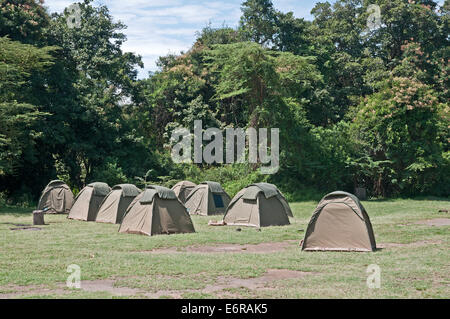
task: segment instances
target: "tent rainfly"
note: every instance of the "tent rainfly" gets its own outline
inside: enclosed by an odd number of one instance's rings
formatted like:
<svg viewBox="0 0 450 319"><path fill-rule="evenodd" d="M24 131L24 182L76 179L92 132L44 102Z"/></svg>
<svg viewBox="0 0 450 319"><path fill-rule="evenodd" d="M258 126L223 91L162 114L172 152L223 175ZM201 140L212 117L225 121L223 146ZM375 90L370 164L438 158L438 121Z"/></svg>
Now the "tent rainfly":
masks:
<svg viewBox="0 0 450 319"><path fill-rule="evenodd" d="M96 222L109 223L116 224L120 224L125 213L128 207L136 196L142 192L134 185L130 184L121 184L113 187L111 191L105 198L102 203L100 207L96 218Z"/></svg>
<svg viewBox="0 0 450 319"><path fill-rule="evenodd" d="M57 214L68 214L74 202L74 197L72 192L67 184L60 180L53 180L46 186L41 195L38 205L37 209L40 210L49 209L44 213Z"/></svg>
<svg viewBox="0 0 450 319"><path fill-rule="evenodd" d="M173 186L172 189L178 198L183 204L185 203L187 198L193 189L197 186L196 184L189 181L182 181Z"/></svg>
<svg viewBox="0 0 450 319"><path fill-rule="evenodd" d="M75 199L75 202L70 211L68 218L73 219L87 221L95 221L99 209L101 204L104 199L109 193L112 189L105 183L96 182L98 183L92 183L83 188L80 192Z"/></svg>
<svg viewBox="0 0 450 319"><path fill-rule="evenodd" d="M176 196L173 190L159 186L148 186L143 192L135 198L128 208L119 229L119 233L125 233L138 234L150 236L161 234L191 233L195 232L192 221L186 209Z"/></svg>
<svg viewBox="0 0 450 319"><path fill-rule="evenodd" d="M290 225L288 216L292 216L292 212L286 199L275 185L267 183L256 183L246 187L236 194L228 206L224 219L225 225L234 225L260 227Z"/></svg>
<svg viewBox="0 0 450 319"><path fill-rule="evenodd" d="M376 251L376 243L371 223L368 214L356 196L345 192L338 191L326 195L319 203L313 214L306 231L302 246L302 250L309 251Z"/></svg>
<svg viewBox="0 0 450 319"><path fill-rule="evenodd" d="M200 184L195 187L189 195L186 201L185 205L191 215L207 215L224 214L228 205L230 201L230 197L225 191L219 183L215 182L208 181Z"/></svg>

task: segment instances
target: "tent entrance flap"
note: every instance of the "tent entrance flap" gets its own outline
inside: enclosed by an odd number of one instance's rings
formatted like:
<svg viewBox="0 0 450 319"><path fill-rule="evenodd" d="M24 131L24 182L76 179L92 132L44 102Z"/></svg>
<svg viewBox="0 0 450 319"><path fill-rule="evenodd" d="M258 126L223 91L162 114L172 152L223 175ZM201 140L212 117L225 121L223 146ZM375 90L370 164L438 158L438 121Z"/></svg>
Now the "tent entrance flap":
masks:
<svg viewBox="0 0 450 319"><path fill-rule="evenodd" d="M222 201L222 196L217 194L213 194L213 198L215 206L218 208L223 208L224 206L223 199Z"/></svg>

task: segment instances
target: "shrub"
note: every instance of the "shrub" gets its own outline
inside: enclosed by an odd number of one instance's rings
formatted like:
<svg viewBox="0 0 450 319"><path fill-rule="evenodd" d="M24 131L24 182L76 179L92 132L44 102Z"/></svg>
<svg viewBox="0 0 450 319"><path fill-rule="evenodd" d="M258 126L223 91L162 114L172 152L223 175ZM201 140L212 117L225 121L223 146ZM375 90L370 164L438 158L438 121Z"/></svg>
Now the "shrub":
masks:
<svg viewBox="0 0 450 319"><path fill-rule="evenodd" d="M114 160L109 159L100 167L94 170L90 182L104 182L111 186L111 187L115 185L125 183L129 183L129 179L123 172L122 168Z"/></svg>

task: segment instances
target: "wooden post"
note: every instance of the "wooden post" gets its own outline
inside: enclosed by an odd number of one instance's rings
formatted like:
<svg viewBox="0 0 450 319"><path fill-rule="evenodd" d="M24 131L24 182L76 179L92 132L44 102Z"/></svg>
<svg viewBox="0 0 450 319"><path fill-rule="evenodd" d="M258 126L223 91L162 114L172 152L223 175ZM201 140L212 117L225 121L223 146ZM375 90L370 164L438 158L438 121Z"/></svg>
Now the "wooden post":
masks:
<svg viewBox="0 0 450 319"><path fill-rule="evenodd" d="M36 210L34 211L33 212L33 225L45 225L44 218L44 211L40 210Z"/></svg>

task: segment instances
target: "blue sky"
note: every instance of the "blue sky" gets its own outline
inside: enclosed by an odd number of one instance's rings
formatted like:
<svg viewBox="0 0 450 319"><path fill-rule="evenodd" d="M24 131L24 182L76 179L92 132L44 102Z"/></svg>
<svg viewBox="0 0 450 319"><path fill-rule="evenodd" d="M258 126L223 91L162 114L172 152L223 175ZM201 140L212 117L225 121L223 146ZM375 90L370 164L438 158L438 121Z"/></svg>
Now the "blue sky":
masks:
<svg viewBox="0 0 450 319"><path fill-rule="evenodd" d="M95 0L94 4L102 4L107 6L115 19L123 22L128 28L124 31L128 39L123 46L124 51L134 52L142 56L145 67L139 73L140 78L146 77L149 71L156 70L155 62L159 56L189 50L195 39L195 33L210 23L214 27L225 25L232 27L237 26L241 14L240 7L243 0L196 0ZM296 17L302 17L311 20L310 11L319 0L272 0L275 8L283 12L293 11ZM48 7L50 12L62 12L65 8L77 0L46 0L44 5Z"/></svg>

